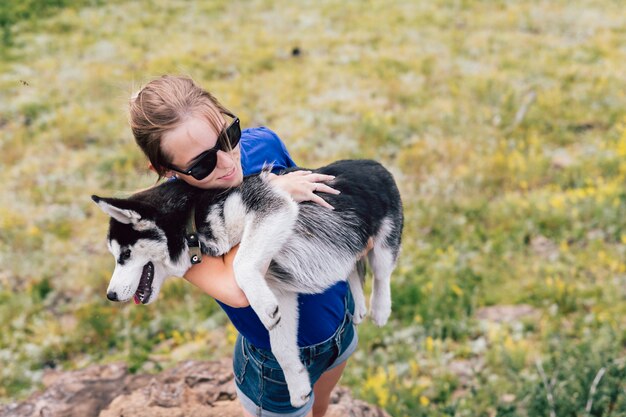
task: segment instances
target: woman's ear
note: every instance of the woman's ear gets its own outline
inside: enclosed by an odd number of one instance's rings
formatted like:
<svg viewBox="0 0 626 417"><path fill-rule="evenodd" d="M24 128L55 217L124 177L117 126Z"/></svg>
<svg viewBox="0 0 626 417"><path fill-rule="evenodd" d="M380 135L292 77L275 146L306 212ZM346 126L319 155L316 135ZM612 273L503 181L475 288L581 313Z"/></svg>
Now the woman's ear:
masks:
<svg viewBox="0 0 626 417"><path fill-rule="evenodd" d="M171 170L167 170L164 175L164 177L169 178L178 178L177 174L173 171ZM149 170L150 170L158 174L158 172L156 169L152 164L153 163L149 163L148 166Z"/></svg>

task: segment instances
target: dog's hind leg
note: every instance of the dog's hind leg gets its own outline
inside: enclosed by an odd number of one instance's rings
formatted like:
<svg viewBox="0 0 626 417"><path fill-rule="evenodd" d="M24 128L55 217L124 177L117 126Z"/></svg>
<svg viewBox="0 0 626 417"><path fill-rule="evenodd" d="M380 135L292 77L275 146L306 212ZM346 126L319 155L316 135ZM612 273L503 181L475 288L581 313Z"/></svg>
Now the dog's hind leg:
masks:
<svg viewBox="0 0 626 417"><path fill-rule="evenodd" d="M374 247L368 254L368 258L374 275L372 293L370 299L370 306L372 319L376 325L381 326L387 322L391 312L391 302L390 278L395 265L396 258L393 251L387 244L388 236L391 231L391 225L389 219L385 219L378 233L374 238Z"/></svg>
<svg viewBox="0 0 626 417"><path fill-rule="evenodd" d="M308 401L312 391L308 371L300 359L299 351L297 342L298 338L298 320L299 316L297 294L295 293L284 293L276 291L276 295L281 308L281 321L269 332L271 348L274 355L282 368L289 391L291 404L295 407L301 407Z"/></svg>
<svg viewBox="0 0 626 417"><path fill-rule="evenodd" d="M367 313L367 309L363 289L365 270L364 259L357 261L354 269L353 269L348 278L348 284L354 300L355 306L355 310L353 316L353 322L356 324L360 324Z"/></svg>
<svg viewBox="0 0 626 417"><path fill-rule="evenodd" d="M372 287L372 292L370 300L371 317L375 324L379 326L386 324L391 312L391 302L390 279L391 273L394 267L393 257L391 251L387 248L376 248L376 246L368 254L374 277Z"/></svg>

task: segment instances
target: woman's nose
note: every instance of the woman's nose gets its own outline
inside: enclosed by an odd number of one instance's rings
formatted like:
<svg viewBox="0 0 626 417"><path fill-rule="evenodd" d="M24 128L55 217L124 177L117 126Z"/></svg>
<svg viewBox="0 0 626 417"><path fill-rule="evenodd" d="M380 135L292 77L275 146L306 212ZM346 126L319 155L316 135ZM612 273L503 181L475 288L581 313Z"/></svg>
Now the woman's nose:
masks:
<svg viewBox="0 0 626 417"><path fill-rule="evenodd" d="M221 168L230 168L232 164L233 160L232 156L227 152L220 150L217 153L217 166Z"/></svg>

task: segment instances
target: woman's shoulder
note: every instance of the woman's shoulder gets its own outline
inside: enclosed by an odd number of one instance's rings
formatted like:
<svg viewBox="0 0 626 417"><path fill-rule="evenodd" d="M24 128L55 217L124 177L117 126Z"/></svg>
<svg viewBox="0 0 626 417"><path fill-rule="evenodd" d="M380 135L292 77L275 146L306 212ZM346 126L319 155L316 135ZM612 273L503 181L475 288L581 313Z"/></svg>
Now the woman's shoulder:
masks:
<svg viewBox="0 0 626 417"><path fill-rule="evenodd" d="M282 142L278 135L272 130L265 126L259 126L257 127L247 128L242 131L242 140L253 141L261 141L278 142Z"/></svg>
<svg viewBox="0 0 626 417"><path fill-rule="evenodd" d="M275 132L264 126L249 128L242 130L241 147L241 159L244 170L244 175L246 175L260 171L264 163L273 163L277 170L293 167L296 165L292 159L283 142Z"/></svg>

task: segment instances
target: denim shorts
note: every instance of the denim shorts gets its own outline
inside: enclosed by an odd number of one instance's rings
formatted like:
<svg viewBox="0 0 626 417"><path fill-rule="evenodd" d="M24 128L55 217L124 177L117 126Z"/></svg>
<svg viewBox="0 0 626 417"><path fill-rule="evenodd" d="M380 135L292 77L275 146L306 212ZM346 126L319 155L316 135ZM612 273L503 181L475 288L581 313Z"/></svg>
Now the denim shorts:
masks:
<svg viewBox="0 0 626 417"><path fill-rule="evenodd" d="M305 416L312 408L314 400L313 392L307 404L299 408L292 407L287 386L282 369L271 351L255 347L239 334L235 344L233 363L237 395L243 407L251 414L255 416L276 417L298 417ZM355 326L352 321L352 314L354 306L349 289L346 298L346 312L343 322L332 336L326 340L317 344L300 348L300 359L307 368L312 386L318 380L323 373L343 363L356 350L358 339Z"/></svg>

